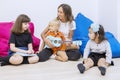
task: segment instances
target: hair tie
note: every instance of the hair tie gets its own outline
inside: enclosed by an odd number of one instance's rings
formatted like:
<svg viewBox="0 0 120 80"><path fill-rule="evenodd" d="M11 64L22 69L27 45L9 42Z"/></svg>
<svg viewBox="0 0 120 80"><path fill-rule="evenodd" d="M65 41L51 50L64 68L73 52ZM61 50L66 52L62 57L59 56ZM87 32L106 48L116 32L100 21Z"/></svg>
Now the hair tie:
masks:
<svg viewBox="0 0 120 80"><path fill-rule="evenodd" d="M93 32L98 32L100 27L99 24L92 23L90 27L92 28Z"/></svg>

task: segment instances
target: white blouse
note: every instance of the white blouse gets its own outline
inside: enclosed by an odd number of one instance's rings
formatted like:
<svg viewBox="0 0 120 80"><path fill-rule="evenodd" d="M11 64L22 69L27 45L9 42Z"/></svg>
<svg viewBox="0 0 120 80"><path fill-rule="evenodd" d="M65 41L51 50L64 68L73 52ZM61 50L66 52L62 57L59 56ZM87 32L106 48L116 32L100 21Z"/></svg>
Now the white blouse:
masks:
<svg viewBox="0 0 120 80"><path fill-rule="evenodd" d="M88 58L89 53L92 52L96 52L101 54L105 52L106 54L105 53L106 57L106 62L111 63L112 55L112 53L109 42L106 40L105 40L98 44L94 42L96 41L90 40L87 42L87 44L84 50L84 55L83 57L84 59Z"/></svg>
<svg viewBox="0 0 120 80"><path fill-rule="evenodd" d="M69 31L71 30L75 30L76 28L75 20L74 22L73 20L70 24L69 22L64 23L60 21L60 26L59 31L61 31L64 35L66 39L67 39L69 35Z"/></svg>

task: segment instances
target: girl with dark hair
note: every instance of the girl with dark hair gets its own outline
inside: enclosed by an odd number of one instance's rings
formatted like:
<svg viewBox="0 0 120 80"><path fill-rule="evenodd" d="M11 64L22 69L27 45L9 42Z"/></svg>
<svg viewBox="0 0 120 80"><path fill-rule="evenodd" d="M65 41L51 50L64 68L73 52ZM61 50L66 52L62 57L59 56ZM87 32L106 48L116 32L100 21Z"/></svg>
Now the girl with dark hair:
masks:
<svg viewBox="0 0 120 80"><path fill-rule="evenodd" d="M81 63L77 65L78 69L79 69L80 73L84 73L84 71L94 66L98 66L99 69L101 73L101 75L105 75L106 71L106 68L111 64L112 60L112 54L109 42L107 40L104 36L105 35L104 30L102 26L102 25L97 24L93 23L93 25L92 23L89 29L89 33L88 35L90 39L87 43L87 44L84 50L83 60L83 64Z"/></svg>
<svg viewBox="0 0 120 80"><path fill-rule="evenodd" d="M7 53L10 54L6 57L2 58L1 66L8 65L8 64L17 65L22 64L26 64L30 63L30 64L38 62L39 58L37 55L29 56L31 55L27 56L21 54L27 54L25 55L30 54L34 54L34 52L32 44L32 38L31 33L30 33L28 28L29 26L30 19L27 15L23 14L22 14L18 16L11 30L11 35L9 41L10 47L10 51Z"/></svg>

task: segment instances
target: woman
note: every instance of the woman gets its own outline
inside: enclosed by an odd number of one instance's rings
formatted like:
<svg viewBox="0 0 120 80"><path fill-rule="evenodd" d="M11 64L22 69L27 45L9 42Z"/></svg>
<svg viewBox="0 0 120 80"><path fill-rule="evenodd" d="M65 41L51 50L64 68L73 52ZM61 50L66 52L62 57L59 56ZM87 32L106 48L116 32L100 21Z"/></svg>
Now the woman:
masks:
<svg viewBox="0 0 120 80"><path fill-rule="evenodd" d="M68 41L72 41L73 32L76 28L75 22L74 22L73 18L72 11L71 7L67 4L60 4L62 5L58 6L58 14L56 15L58 15L56 19L57 20L61 21L60 22L60 26L59 31L60 31L64 34L66 41L67 48L69 46L71 46L71 42ZM79 59L81 55L78 49L80 48L77 46L75 46L74 49L69 49L65 51L68 57L68 60L74 60L74 61ZM49 40L45 38L45 34L48 32L49 28L49 26L47 26L47 28L42 32L41 36L43 40L45 43L46 44L51 48L53 48L54 47ZM44 56L49 56L47 57L52 56L48 53L43 53L45 54L39 54L39 58L42 59L40 58L44 58Z"/></svg>

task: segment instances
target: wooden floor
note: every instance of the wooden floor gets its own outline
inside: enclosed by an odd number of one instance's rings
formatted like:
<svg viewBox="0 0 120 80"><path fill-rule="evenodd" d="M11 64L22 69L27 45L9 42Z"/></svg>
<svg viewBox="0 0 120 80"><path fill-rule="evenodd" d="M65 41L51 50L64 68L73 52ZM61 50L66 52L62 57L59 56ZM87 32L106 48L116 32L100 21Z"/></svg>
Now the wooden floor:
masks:
<svg viewBox="0 0 120 80"><path fill-rule="evenodd" d="M113 60L115 64L115 66L110 66L107 70L107 72L105 76L101 76L99 71L97 67L94 67L88 70L83 74L80 74L76 66L77 66L77 64L81 62L81 60L77 61L73 61L63 62L57 61L52 58L52 59L49 60L45 62L41 62L34 64L30 64L15 66L10 66L12 65L0 67L0 80L120 80L120 58L113 59Z"/></svg>

